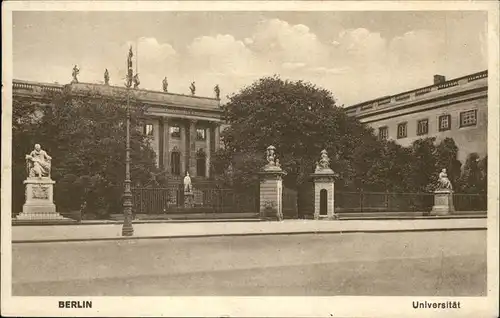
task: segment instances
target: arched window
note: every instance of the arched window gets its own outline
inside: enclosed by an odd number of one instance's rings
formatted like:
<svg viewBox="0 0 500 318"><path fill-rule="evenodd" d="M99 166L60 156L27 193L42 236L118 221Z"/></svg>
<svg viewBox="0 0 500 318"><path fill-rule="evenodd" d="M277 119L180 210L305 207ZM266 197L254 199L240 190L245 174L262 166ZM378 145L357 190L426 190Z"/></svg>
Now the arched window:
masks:
<svg viewBox="0 0 500 318"><path fill-rule="evenodd" d="M203 149L199 149L197 152L196 157L196 170L197 176L201 176L205 177L206 175L206 155L204 150Z"/></svg>
<svg viewBox="0 0 500 318"><path fill-rule="evenodd" d="M176 147L175 146L171 153L170 163L172 176L173 175L179 175L181 174L181 170L180 166L181 162L181 155L179 151L178 151Z"/></svg>

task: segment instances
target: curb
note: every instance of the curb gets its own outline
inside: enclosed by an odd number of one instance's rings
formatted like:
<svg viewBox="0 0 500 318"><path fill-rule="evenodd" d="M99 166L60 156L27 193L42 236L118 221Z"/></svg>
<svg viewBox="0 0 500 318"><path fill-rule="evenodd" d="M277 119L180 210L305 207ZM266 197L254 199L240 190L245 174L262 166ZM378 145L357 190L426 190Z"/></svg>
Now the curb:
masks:
<svg viewBox="0 0 500 318"><path fill-rule="evenodd" d="M101 238L86 238L80 239L76 238L64 239L18 240L12 240L12 244L39 243L64 242L75 242L98 241L138 240L153 239L166 239L189 238L217 237L234 236L256 236L289 235L318 234L340 234L363 233L387 233L410 232L426 232L449 231L470 231L487 230L487 227L472 227L468 228L442 228L420 229L406 229L384 230L357 230L315 231L276 232L252 233L206 234L182 235L170 235L126 237L122 236Z"/></svg>

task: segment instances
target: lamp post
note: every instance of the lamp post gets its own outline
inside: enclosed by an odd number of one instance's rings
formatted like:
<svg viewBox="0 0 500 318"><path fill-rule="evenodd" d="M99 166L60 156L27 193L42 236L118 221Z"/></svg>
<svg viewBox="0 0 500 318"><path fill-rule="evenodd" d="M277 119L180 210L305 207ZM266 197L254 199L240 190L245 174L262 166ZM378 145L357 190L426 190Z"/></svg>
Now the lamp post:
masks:
<svg viewBox="0 0 500 318"><path fill-rule="evenodd" d="M124 221L122 229L122 236L131 236L135 233L132 224L132 197L131 188L130 165L130 123L131 119L130 106L130 89L132 85L133 74L132 63L132 47L130 47L127 62L127 73L125 85L127 89L126 92L127 96L126 117L127 115L126 126L126 149L125 172L124 190L123 199L123 205Z"/></svg>

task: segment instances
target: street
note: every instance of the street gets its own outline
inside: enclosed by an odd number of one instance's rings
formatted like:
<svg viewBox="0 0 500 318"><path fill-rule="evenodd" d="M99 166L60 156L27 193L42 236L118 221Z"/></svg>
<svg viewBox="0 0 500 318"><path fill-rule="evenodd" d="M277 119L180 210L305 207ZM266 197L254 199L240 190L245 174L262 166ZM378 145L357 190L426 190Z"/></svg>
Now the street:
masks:
<svg viewBox="0 0 500 318"><path fill-rule="evenodd" d="M331 296L336 295L399 296L403 295L426 296L486 296L486 231L475 230L471 231L449 231L378 233L316 234L162 239L151 239L112 241L33 243L13 243L13 296L77 296L166 296L211 295L230 296Z"/></svg>

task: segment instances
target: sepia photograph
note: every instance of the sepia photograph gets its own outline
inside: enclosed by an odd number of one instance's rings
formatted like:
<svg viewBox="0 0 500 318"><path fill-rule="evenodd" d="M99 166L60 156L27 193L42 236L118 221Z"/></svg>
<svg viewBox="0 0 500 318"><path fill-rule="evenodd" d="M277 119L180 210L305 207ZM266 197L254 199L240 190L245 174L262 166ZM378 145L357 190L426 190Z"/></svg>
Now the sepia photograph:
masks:
<svg viewBox="0 0 500 318"><path fill-rule="evenodd" d="M215 316L320 316L331 317L416 316L498 317L498 86L498 3L492 1L447 3L428 1L403 3L321 2L167 2L42 2L14 1L4 3L2 48L2 316Z"/></svg>

